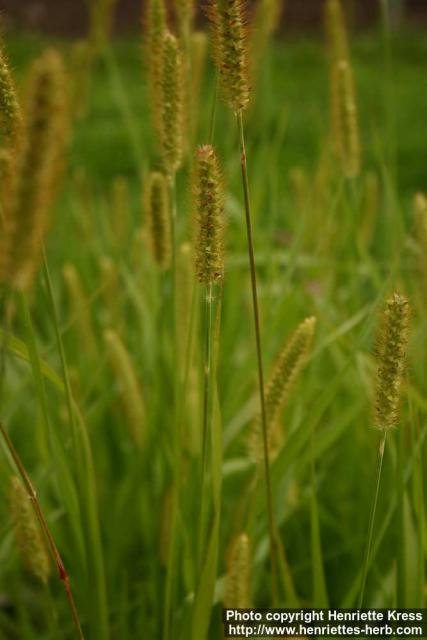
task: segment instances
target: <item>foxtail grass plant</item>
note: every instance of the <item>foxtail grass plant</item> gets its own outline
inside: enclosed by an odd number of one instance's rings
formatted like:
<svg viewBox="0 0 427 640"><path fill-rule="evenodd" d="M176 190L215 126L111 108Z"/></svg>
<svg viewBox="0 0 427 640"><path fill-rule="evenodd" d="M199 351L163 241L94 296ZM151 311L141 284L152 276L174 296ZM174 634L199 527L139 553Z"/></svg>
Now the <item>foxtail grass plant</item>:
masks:
<svg viewBox="0 0 427 640"><path fill-rule="evenodd" d="M227 550L226 571L226 579L224 603L225 607L230 608L250 608L252 605L251 591L252 587L252 567L251 546L249 536L243 532L234 537L231 541Z"/></svg>
<svg viewBox="0 0 427 640"><path fill-rule="evenodd" d="M162 107L161 92L162 94L161 84L164 36L167 29L167 18L164 0L148 0L144 17L144 35L143 44L144 58L147 72L150 100L151 113L154 126L159 134L161 130L161 111Z"/></svg>
<svg viewBox="0 0 427 640"><path fill-rule="evenodd" d="M169 268L171 263L171 223L168 186L166 177L163 173L157 172L150 172L146 179L144 198L143 197L145 218L150 249L153 260L160 270L164 270Z"/></svg>
<svg viewBox="0 0 427 640"><path fill-rule="evenodd" d="M178 40L172 33L166 31L162 43L162 58L160 88L161 90L160 107L161 125L160 134L162 161L164 169L169 176L173 176L181 166L183 158L183 133L184 115L183 111L184 103L184 87L182 54Z"/></svg>
<svg viewBox="0 0 427 640"><path fill-rule="evenodd" d="M408 298L398 293L394 293L386 302L381 317L376 346L376 362L377 366L373 418L373 425L380 433L377 467L373 498L371 506L358 602L358 608L362 608L364 603L366 583L369 567L375 518L377 507L386 439L388 432L399 424L399 412L405 378L409 332L409 320L410 312Z"/></svg>
<svg viewBox="0 0 427 640"><path fill-rule="evenodd" d="M349 48L344 17L340 0L328 0L326 4L326 24L329 42L330 66L331 116L331 123L332 137L336 154L340 161L345 176L352 178L360 174L361 156L361 151L359 131L357 106L352 67L349 52Z"/></svg>
<svg viewBox="0 0 427 640"><path fill-rule="evenodd" d="M53 537L42 509L36 492L29 476L16 450L8 433L0 421L0 434L8 450L19 475L18 482L22 482L22 486L19 490L22 499L24 493L26 498L32 506L34 515L37 520L57 569L59 578L62 583L68 601L73 622L79 640L84 640L84 637L68 574L61 556ZM31 518L30 513L26 508L25 513L25 518ZM47 579L47 568L43 569L45 578ZM42 539L38 539L37 545L40 545Z"/></svg>
<svg viewBox="0 0 427 640"><path fill-rule="evenodd" d="M263 361L261 339L261 332L257 288L256 268L252 226L251 206L248 176L243 115L249 104L250 97L248 53L248 37L243 0L212 0L209 9L214 55L223 97L227 105L233 112L236 120L239 142L248 252L251 279L252 299L258 371L261 421L263 434L264 465L266 488L272 574L272 594L273 604L277 604L277 554L276 549L277 533L274 515L269 463L267 421L265 399Z"/></svg>
<svg viewBox="0 0 427 640"><path fill-rule="evenodd" d="M310 317L300 323L282 349L278 357L266 387L265 399L267 415L267 429L268 445L270 460L275 457L283 444L283 432L281 428L281 418L290 394L308 358L313 340L316 323L315 317ZM260 461L262 457L262 436L261 419L259 414L253 426L250 442L250 451L255 460Z"/></svg>
<svg viewBox="0 0 427 640"><path fill-rule="evenodd" d="M92 49L93 53L97 54L101 53L110 39L113 23L115 8L116 10L117 0L90 0L89 4L90 10L90 18L89 35L88 40Z"/></svg>
<svg viewBox="0 0 427 640"><path fill-rule="evenodd" d="M0 43L0 139L0 144L5 148L16 145L16 139L20 129L22 118L21 111L14 83L3 47Z"/></svg>
<svg viewBox="0 0 427 640"><path fill-rule="evenodd" d="M213 299L220 295L224 269L224 196L223 179L216 154L211 145L205 145L198 148L194 161L192 183L194 227L195 275L202 286L205 303L204 330L204 357L203 361L204 377L201 476L200 486L201 492L198 549L198 572L201 566L203 551L203 539L206 503L207 454L211 420L212 360L212 353L214 337L213 331L212 312Z"/></svg>
<svg viewBox="0 0 427 640"><path fill-rule="evenodd" d="M50 566L50 560L38 522L32 507L30 499L24 485L18 476L12 476L10 483L10 493L9 497L11 514L13 522L15 536L23 561L31 573L44 584L46 584L51 573Z"/></svg>
<svg viewBox="0 0 427 640"><path fill-rule="evenodd" d="M3 208L4 230L1 239L1 252L0 277L1 281L22 290L29 289L41 258L42 244L48 228L50 211L62 181L69 130L68 107L64 65L60 56L55 50L49 50L34 62L30 68L24 114L24 124L17 151L12 157L11 178L3 194Z"/></svg>
<svg viewBox="0 0 427 640"><path fill-rule="evenodd" d="M125 415L126 415L132 439L139 448L143 445L145 439L145 410L144 406L141 386L138 380L134 365L129 353L121 339L114 330L109 329L104 332L104 337L115 378L119 389Z"/></svg>

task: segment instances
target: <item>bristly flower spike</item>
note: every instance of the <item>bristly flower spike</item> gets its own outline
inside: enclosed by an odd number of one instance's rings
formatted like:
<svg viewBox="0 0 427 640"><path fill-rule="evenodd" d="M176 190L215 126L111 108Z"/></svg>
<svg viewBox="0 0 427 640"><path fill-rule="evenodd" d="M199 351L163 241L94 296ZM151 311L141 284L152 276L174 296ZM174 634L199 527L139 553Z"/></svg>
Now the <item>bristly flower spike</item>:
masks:
<svg viewBox="0 0 427 640"><path fill-rule="evenodd" d="M244 3L240 0L212 0L209 9L209 15L212 26L212 36L215 60L219 73L220 84L225 101L230 108L236 113L244 111L249 104L250 92L248 77L248 42L247 29L245 24Z"/></svg>
<svg viewBox="0 0 427 640"><path fill-rule="evenodd" d="M147 70L150 100L153 123L159 133L161 129L161 75L163 52L163 39L167 29L167 18L164 0L148 0L145 16L144 44L143 49Z"/></svg>
<svg viewBox="0 0 427 640"><path fill-rule="evenodd" d="M66 86L65 71L62 59L56 51L48 50L35 60L30 68L27 98L25 106L23 127L17 152L11 157L10 179L2 198L4 221L4 230L0 244L0 280L22 290L30 286L39 260L43 241L48 227L50 210L60 185L65 163L65 155L69 134L69 115Z"/></svg>
<svg viewBox="0 0 427 640"><path fill-rule="evenodd" d="M148 234L152 257L160 269L166 269L170 267L172 254L171 243L171 230L169 201L167 180L164 174L157 172L151 172L148 176L144 196L144 209Z"/></svg>
<svg viewBox="0 0 427 640"><path fill-rule="evenodd" d="M277 454L282 442L282 431L280 427L280 420L289 397L290 392L295 384L308 358L313 340L316 324L316 318L310 317L300 323L284 346L278 357L267 385L265 398L266 402L268 447L271 455ZM262 460L262 445L261 416L258 416L255 422L250 447L254 459Z"/></svg>
<svg viewBox="0 0 427 640"><path fill-rule="evenodd" d="M193 170L193 204L195 231L194 245L195 249L195 273L200 283L212 284L222 279L224 268L224 199L223 182L218 160L213 147L209 145L199 147L196 153Z"/></svg>
<svg viewBox="0 0 427 640"><path fill-rule="evenodd" d="M250 540L247 534L243 532L232 539L229 545L227 556L226 584L225 591L225 606L231 608L249 608L251 604L251 549Z"/></svg>
<svg viewBox="0 0 427 640"><path fill-rule="evenodd" d="M4 52L0 44L0 141L6 146L13 145L15 139L19 131L21 123L21 112L14 84Z"/></svg>
<svg viewBox="0 0 427 640"><path fill-rule="evenodd" d="M46 585L51 571L49 555L38 523L29 496L23 483L17 476L12 476L10 483L10 506L14 529L15 537L21 553L22 558L29 572Z"/></svg>
<svg viewBox="0 0 427 640"><path fill-rule="evenodd" d="M410 308L407 297L395 292L387 301L383 313L376 347L377 369L377 377L374 412L375 411L374 421L375 427L381 430L387 430L397 425L399 417L399 413L406 366L406 356L409 333Z"/></svg>
<svg viewBox="0 0 427 640"><path fill-rule="evenodd" d="M175 36L168 32L164 35L163 42L161 79L160 83L161 95L160 109L161 113L161 144L164 169L170 175L176 172L181 166L183 155L183 137L184 115L183 111L184 99L183 69L182 56L178 41Z"/></svg>

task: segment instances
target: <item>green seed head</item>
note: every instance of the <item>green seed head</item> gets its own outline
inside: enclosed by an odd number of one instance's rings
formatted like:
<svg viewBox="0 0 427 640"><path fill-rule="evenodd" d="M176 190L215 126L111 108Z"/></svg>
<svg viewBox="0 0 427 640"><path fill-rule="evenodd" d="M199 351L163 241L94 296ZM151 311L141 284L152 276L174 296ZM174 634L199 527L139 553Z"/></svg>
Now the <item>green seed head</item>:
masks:
<svg viewBox="0 0 427 640"><path fill-rule="evenodd" d="M27 97L25 105L22 132L17 153L12 156L11 177L4 199L4 211L5 231L0 242L1 263L0 268L0 279L21 289L29 288L39 259L41 246L48 226L48 215L60 185L65 163L65 155L69 132L68 108L65 72L62 60L57 51L49 50L33 62L29 73Z"/></svg>
<svg viewBox="0 0 427 640"><path fill-rule="evenodd" d="M250 539L246 533L241 533L232 539L227 552L227 566L225 596L225 606L231 608L249 608L251 605L251 550Z"/></svg>
<svg viewBox="0 0 427 640"><path fill-rule="evenodd" d="M0 141L4 143L13 145L20 128L21 122L21 113L14 84L9 68L6 57L0 46Z"/></svg>
<svg viewBox="0 0 427 640"><path fill-rule="evenodd" d="M180 35L185 39L190 35L193 23L195 10L194 0L174 0L175 9L179 30Z"/></svg>
<svg viewBox="0 0 427 640"><path fill-rule="evenodd" d="M195 236L194 242L195 252L195 272L200 283L210 284L218 281L223 277L224 265L224 201L223 182L217 157L213 148L209 144L199 148L196 153L193 170L193 201Z"/></svg>
<svg viewBox="0 0 427 640"><path fill-rule="evenodd" d="M236 113L242 111L247 108L249 102L250 94L248 79L248 53L247 30L245 25L244 6L242 0L211 0L209 15L211 21L215 60L219 73L220 82L226 104Z"/></svg>
<svg viewBox="0 0 427 640"><path fill-rule="evenodd" d="M336 60L339 59L349 59L349 50L346 26L343 11L340 0L328 0L326 4L326 14L325 12L326 27L331 57Z"/></svg>
<svg viewBox="0 0 427 640"><path fill-rule="evenodd" d="M408 301L406 297L395 292L387 301L382 314L381 323L376 345L377 377L374 410L374 423L376 428L383 430L396 426L399 418L399 413L406 366L406 354L408 341L410 309Z"/></svg>
<svg viewBox="0 0 427 640"><path fill-rule="evenodd" d="M144 198L144 206L146 219L147 231L153 258L160 269L165 269L169 268L171 261L171 238L170 215L167 180L163 173L157 172L153 172L148 175Z"/></svg>
<svg viewBox="0 0 427 640"><path fill-rule="evenodd" d="M130 354L124 343L119 336L114 330L109 329L104 332L104 337L112 369L118 385L124 412L125 412L132 438L137 446L143 446L145 438L145 410L141 386Z"/></svg>
<svg viewBox="0 0 427 640"><path fill-rule="evenodd" d="M310 351L314 336L316 320L313 316L306 319L299 325L283 348L278 357L266 389L265 397L267 420L267 435L269 450L272 455L276 454L282 445L282 431L280 423L281 417L288 400L290 392L295 384L305 364ZM262 459L263 446L261 417L259 415L255 421L250 445L250 451L255 460Z"/></svg>
<svg viewBox="0 0 427 640"><path fill-rule="evenodd" d="M357 176L360 172L361 154L358 121L358 114L352 68L349 60L342 59L333 63L331 70L331 102L332 130L334 138L334 144L337 155L341 161L344 174L349 178Z"/></svg>
<svg viewBox="0 0 427 640"><path fill-rule="evenodd" d="M161 132L161 76L163 53L163 40L167 29L166 10L164 4L164 0L148 0L145 18L144 43L143 49L148 79L151 113L152 113L153 123L157 131Z"/></svg>
<svg viewBox="0 0 427 640"><path fill-rule="evenodd" d="M46 584L50 574L50 562L49 557L40 528L33 509L30 498L22 482L17 476L12 476L10 483L10 507L13 523L15 536L23 561L29 572L41 581Z"/></svg>
<svg viewBox="0 0 427 640"><path fill-rule="evenodd" d="M177 39L171 33L165 33L163 40L161 83L161 144L164 168L167 173L171 174L177 171L181 165L183 153L183 130L184 118L183 114L184 94L184 89L182 65L182 56Z"/></svg>

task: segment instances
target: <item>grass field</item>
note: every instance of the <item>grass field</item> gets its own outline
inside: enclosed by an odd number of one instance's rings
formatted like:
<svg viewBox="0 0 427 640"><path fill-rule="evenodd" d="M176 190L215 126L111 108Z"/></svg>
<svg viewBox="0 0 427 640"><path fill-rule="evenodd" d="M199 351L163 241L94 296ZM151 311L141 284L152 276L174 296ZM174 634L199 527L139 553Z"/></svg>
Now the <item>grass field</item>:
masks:
<svg viewBox="0 0 427 640"><path fill-rule="evenodd" d="M39 500L67 569L85 636L93 640L147 638L202 640L221 637L221 608L231 578L226 576L230 541L245 530L252 550L239 575L249 571L247 606L271 607L269 530L262 468L248 454L248 440L258 413L257 374L237 132L232 115L218 99L214 139L226 184L225 274L214 301L219 348L211 390L212 429L208 449L208 473L201 485L204 289L194 281L187 243L192 241L188 159L177 177L177 284L175 296L170 271L159 272L150 254L141 196L149 169L159 168L139 39L113 42L94 64L85 117L75 121L64 186L54 210L46 248L50 277L40 268L31 294L12 297L10 320L4 319L5 370L1 418L37 490ZM264 363L267 381L279 351L302 320L316 316L315 340L303 371L291 391L280 423L284 442L270 465L274 515L287 561L279 563L279 606L357 606L379 440L372 420L375 371L374 345L381 309L394 290L406 294L413 312L400 420L387 439L364 602L365 606L426 607L427 532L425 520L427 297L427 237L418 232L413 209L413 194L427 190L425 167L427 93L425 86L427 39L421 30L391 34L391 59L380 31L356 34L351 42L362 148L362 171L356 178L346 179L330 143L329 62L321 34L275 39L265 56L245 121ZM73 624L55 568L45 584L30 574L16 548L7 495L14 464L3 440L4 457L0 469L0 636L9 639L74 638ZM21 88L29 62L52 44L70 59L70 44L10 33L6 39L8 58ZM208 142L215 73L209 61L201 89L196 144ZM199 514L202 493L206 515L200 543ZM63 341L66 362L59 356L57 328ZM125 347L111 347L111 329ZM52 285L57 314L56 323L48 283Z"/></svg>

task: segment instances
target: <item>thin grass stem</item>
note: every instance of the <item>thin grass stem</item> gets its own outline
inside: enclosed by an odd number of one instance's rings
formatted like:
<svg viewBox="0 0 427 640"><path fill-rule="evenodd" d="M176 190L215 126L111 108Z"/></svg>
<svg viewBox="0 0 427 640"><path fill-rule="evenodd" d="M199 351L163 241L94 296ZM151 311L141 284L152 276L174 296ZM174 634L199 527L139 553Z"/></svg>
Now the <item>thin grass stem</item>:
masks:
<svg viewBox="0 0 427 640"><path fill-rule="evenodd" d="M244 130L243 117L241 109L236 116L238 129L241 160L242 181L244 196L246 228L251 279L252 299L257 357L261 418L263 437L264 469L265 473L267 505L271 554L272 586L272 594L273 604L277 603L278 594L277 585L277 551L276 540L277 532L274 518L270 471L267 430L267 419L265 401L261 338L257 288L256 268L253 241L250 198Z"/></svg>
<svg viewBox="0 0 427 640"><path fill-rule="evenodd" d="M201 478L200 479L201 495L199 519L197 564L197 571L199 575L202 567L203 548L203 539L205 527L205 519L207 507L206 493L207 475L207 460L209 425L210 403L211 367L211 358L213 334L212 333L212 282L206 285L205 293L204 344L204 359L203 364L204 378L203 401L202 434Z"/></svg>
<svg viewBox="0 0 427 640"><path fill-rule="evenodd" d="M362 608L364 600L367 577L369 566L375 518L377 507L382 468L386 438L386 430L383 430L379 445L377 465L374 495L373 497L369 519L367 541L364 556L360 590L358 604L358 608Z"/></svg>

